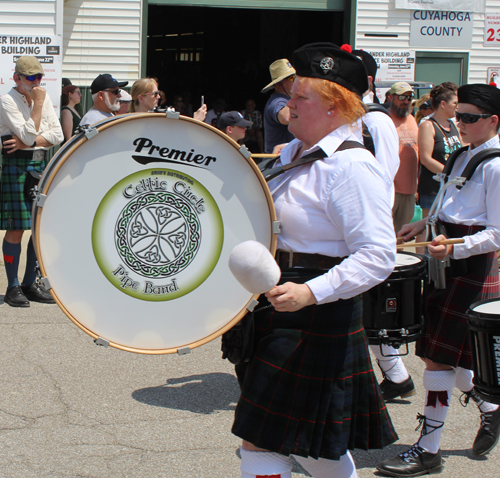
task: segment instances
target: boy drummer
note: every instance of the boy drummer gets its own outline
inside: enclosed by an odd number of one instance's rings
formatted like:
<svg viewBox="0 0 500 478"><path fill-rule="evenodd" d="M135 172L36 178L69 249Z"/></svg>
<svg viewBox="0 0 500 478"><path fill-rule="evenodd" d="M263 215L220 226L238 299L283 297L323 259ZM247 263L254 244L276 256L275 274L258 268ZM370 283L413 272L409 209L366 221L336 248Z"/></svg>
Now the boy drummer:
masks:
<svg viewBox="0 0 500 478"><path fill-rule="evenodd" d="M444 225L449 237L464 237L465 243L456 245L438 245L446 236L438 235L428 247L430 255L437 260L443 260L450 255L452 267L447 268L445 290L431 287L425 304L428 321L426 335L417 343L416 352L426 363L423 378L426 398L423 416L419 415L422 426L420 438L409 450L392 459L380 463L377 468L383 474L389 476L418 476L431 473L439 473L443 467L439 444L453 388L456 387L465 394L465 404L471 397L478 407L481 415L481 424L472 448L474 454L479 456L489 453L496 445L500 432L500 408L496 405L485 402L474 392L472 380L472 358L465 312L473 302L483 299L498 297L500 290L496 252L500 248L500 155L480 164L463 188L448 187L437 220ZM469 143L469 148L458 157L448 178L460 177L465 167L476 154L487 149L500 147L498 134L500 113L500 90L490 85L472 84L458 88L458 106L456 116L460 132L465 143ZM397 234L407 242L425 230L425 219L413 224L406 224Z"/></svg>

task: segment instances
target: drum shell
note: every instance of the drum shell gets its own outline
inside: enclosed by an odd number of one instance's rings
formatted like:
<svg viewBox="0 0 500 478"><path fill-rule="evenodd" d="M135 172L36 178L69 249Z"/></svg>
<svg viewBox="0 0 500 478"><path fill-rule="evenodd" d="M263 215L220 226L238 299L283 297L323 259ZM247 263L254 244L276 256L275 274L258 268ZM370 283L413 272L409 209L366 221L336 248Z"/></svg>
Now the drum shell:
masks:
<svg viewBox="0 0 500 478"><path fill-rule="evenodd" d="M419 263L397 266L387 280L377 286L362 294L363 310L363 322L368 339L370 345L388 344L397 348L403 343L408 343L416 341L422 336L424 324L422 300L422 282L427 275L428 264L426 256L404 252L400 252L397 254L413 256L419 259ZM402 336L401 329L406 331L408 335ZM380 336L386 334L384 338Z"/></svg>
<svg viewBox="0 0 500 478"><path fill-rule="evenodd" d="M491 403L500 404L500 299L488 299L473 303L466 314L468 318L473 364L475 390L482 399ZM473 310L483 304L493 303L498 302L498 313L487 313Z"/></svg>

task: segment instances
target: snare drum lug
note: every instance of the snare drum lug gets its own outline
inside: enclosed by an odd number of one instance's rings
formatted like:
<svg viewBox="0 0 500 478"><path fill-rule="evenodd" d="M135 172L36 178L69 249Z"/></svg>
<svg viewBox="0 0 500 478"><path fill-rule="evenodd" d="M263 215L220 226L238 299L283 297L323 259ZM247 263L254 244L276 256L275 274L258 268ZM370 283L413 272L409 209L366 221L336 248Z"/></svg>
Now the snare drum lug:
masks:
<svg viewBox="0 0 500 478"><path fill-rule="evenodd" d="M44 278L40 278L39 281L43 287L47 290L51 290L52 288L49 279L46 277L42 277ZM37 271L39 270L37 264Z"/></svg>
<svg viewBox="0 0 500 478"><path fill-rule="evenodd" d="M84 133L87 140L89 140L96 136L99 132L96 128L92 127L89 127Z"/></svg>
<svg viewBox="0 0 500 478"><path fill-rule="evenodd" d="M35 200L37 206L39 207L43 207L47 197L47 195L43 194L37 193Z"/></svg>
<svg viewBox="0 0 500 478"><path fill-rule="evenodd" d="M188 346L180 348L177 349L178 356L179 355L183 355L190 354L191 352L191 348Z"/></svg>
<svg viewBox="0 0 500 478"><path fill-rule="evenodd" d="M251 155L252 154L245 145L242 145L239 149L238 151L243 155L245 159L248 159Z"/></svg>
<svg viewBox="0 0 500 478"><path fill-rule="evenodd" d="M280 221L273 221L272 224L272 230L273 234L280 234L281 232L281 225Z"/></svg>
<svg viewBox="0 0 500 478"><path fill-rule="evenodd" d="M166 116L167 118L174 119L179 119L180 117L180 113L173 110L167 109Z"/></svg>
<svg viewBox="0 0 500 478"><path fill-rule="evenodd" d="M99 346L108 347L110 342L107 340L101 337L98 337L98 338L94 340L94 343Z"/></svg>
<svg viewBox="0 0 500 478"><path fill-rule="evenodd" d="M246 308L249 312L253 312L253 311L255 308L259 303L256 299L252 299L249 303Z"/></svg>

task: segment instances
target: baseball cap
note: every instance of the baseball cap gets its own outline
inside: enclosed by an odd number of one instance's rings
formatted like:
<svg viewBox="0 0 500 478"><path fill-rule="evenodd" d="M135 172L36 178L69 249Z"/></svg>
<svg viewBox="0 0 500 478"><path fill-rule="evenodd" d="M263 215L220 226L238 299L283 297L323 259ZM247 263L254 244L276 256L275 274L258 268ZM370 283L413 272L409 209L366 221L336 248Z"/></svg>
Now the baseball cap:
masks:
<svg viewBox="0 0 500 478"><path fill-rule="evenodd" d="M244 118L239 112L235 111L231 111L221 115L218 122L218 128L225 132L227 126L233 126L248 127L252 125L252 122L244 119Z"/></svg>
<svg viewBox="0 0 500 478"><path fill-rule="evenodd" d="M128 81L118 82L112 75L108 74L101 74L94 79L91 85L91 95L101 91L112 88L122 88L127 85L128 85Z"/></svg>
<svg viewBox="0 0 500 478"><path fill-rule="evenodd" d="M123 89L120 93L121 96L119 100L121 102L119 103L127 102L131 102L133 98L132 97L129 93L124 90Z"/></svg>
<svg viewBox="0 0 500 478"><path fill-rule="evenodd" d="M38 60L34 57L30 56L20 56L15 65L15 73L25 76L35 75L36 74L40 74L44 75L45 74L42 66Z"/></svg>
<svg viewBox="0 0 500 478"><path fill-rule="evenodd" d="M405 82L395 82L397 83L393 84L390 90L390 94L394 94L401 95L409 91L413 92L413 89L409 83Z"/></svg>

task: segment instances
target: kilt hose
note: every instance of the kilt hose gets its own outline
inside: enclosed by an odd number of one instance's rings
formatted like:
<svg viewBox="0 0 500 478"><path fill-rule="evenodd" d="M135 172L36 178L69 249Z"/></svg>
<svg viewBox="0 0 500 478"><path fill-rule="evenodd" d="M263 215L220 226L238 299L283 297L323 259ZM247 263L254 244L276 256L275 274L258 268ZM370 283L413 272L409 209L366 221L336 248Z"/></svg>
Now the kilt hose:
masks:
<svg viewBox="0 0 500 478"><path fill-rule="evenodd" d="M33 202L25 197L24 188L26 177L26 171L34 171L43 172L47 162L46 160L36 161L32 159L20 158L8 158L4 156L2 172L0 182L0 230L13 230L15 231L31 229L31 215Z"/></svg>
<svg viewBox="0 0 500 478"><path fill-rule="evenodd" d="M249 362L237 365L236 370L241 387L241 395L236 408L232 432L239 437L261 448L288 456L294 454L299 456L337 460L349 449L379 449L396 441L397 437L379 390L370 359L366 336L362 323L362 304L359 296L352 299L306 307L296 312L277 312L271 307L255 312L255 351Z"/></svg>
<svg viewBox="0 0 500 478"><path fill-rule="evenodd" d="M423 295L426 327L424 336L416 344L416 354L421 357L429 359L438 363L472 370L472 357L466 313L471 304L479 300L500 297L500 290L498 260L496 252L491 252L486 254L477 255L467 259L467 267L464 274L456 277L446 277L446 289L435 289L433 284L425 284ZM450 239L472 234L485 229L484 226L470 226L444 223Z"/></svg>

